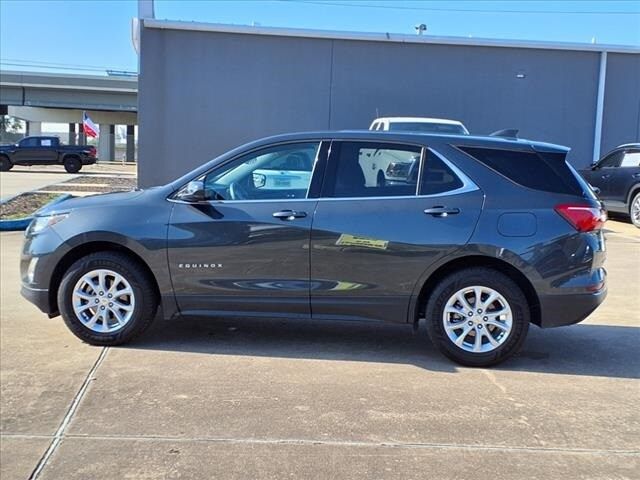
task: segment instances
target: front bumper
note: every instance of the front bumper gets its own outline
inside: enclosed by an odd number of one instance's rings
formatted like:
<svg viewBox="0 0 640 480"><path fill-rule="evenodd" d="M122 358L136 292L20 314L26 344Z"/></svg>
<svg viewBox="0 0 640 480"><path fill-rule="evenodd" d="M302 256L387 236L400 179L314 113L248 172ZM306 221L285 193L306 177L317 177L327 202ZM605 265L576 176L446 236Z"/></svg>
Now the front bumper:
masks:
<svg viewBox="0 0 640 480"><path fill-rule="evenodd" d="M541 328L547 328L570 325L581 322L591 314L604 300L607 294L607 289L604 285L600 290L591 293L560 295L548 295L540 297L541 315Z"/></svg>
<svg viewBox="0 0 640 480"><path fill-rule="evenodd" d="M59 315L55 293L49 290L57 288L52 282L53 275L56 267L69 249L51 226L44 231L36 235L31 235L28 229L25 235L20 261L21 295L30 302L37 306L39 310L52 317Z"/></svg>
<svg viewBox="0 0 640 480"><path fill-rule="evenodd" d="M46 289L32 288L22 283L21 295L30 302L36 306L44 313L45 313L50 317L58 316L58 312L52 311L48 288Z"/></svg>

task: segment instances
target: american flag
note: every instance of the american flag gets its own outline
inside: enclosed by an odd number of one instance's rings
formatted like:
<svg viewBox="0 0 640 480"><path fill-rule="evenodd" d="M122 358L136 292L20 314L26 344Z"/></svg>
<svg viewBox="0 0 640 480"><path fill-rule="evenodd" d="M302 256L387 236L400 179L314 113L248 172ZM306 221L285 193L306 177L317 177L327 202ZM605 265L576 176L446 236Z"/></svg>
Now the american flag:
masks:
<svg viewBox="0 0 640 480"><path fill-rule="evenodd" d="M83 112L83 129L85 134L91 137L97 137L99 134L99 128L89 117L86 112Z"/></svg>

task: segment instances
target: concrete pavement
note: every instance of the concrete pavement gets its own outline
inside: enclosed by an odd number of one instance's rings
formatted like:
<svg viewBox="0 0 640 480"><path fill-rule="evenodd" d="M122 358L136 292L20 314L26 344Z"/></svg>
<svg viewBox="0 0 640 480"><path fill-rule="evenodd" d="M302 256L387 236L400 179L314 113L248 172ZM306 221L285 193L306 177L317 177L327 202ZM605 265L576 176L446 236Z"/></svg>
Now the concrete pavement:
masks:
<svg viewBox="0 0 640 480"><path fill-rule="evenodd" d="M61 165L47 166L34 166L30 167L20 166L16 166L11 170L7 172L0 172L0 200L25 192L36 190L49 185L66 181L81 175L125 175L130 176L136 174L136 165L122 165L115 163L106 163L87 166L83 167L81 171L77 174L68 174Z"/></svg>
<svg viewBox="0 0 640 480"><path fill-rule="evenodd" d="M19 170L15 167L16 171L12 170L8 172L0 172L0 200L4 200L15 195L22 193L40 189L51 184L70 180L78 175L73 174L68 174L63 169L59 172L46 172L42 171L36 172L27 172L25 166L25 170Z"/></svg>
<svg viewBox="0 0 640 480"><path fill-rule="evenodd" d="M553 330L532 329L520 356L495 369L461 368L438 355L422 331L413 336L410 327L372 324L233 320L187 320L175 323L157 322L145 337L126 347L103 349L83 345L67 331L60 319L49 320L19 296L18 259L21 233L1 233L0 402L0 478L28 478L36 470L38 479L203 478L243 479L318 478L440 478L509 479L636 478L640 463L640 356L640 234L616 222L608 222L609 295L604 305L582 324Z"/></svg>

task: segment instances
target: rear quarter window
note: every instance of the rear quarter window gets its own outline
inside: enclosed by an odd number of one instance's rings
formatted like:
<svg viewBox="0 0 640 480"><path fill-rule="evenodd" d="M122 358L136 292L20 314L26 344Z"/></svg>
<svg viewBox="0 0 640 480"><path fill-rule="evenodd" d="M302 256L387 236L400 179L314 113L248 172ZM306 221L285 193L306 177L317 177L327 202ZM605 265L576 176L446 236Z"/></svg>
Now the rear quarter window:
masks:
<svg viewBox="0 0 640 480"><path fill-rule="evenodd" d="M420 188L420 194L425 195L433 195L456 190L462 187L463 183L451 169L439 158L432 152L428 149L426 157L426 162L423 171Z"/></svg>
<svg viewBox="0 0 640 480"><path fill-rule="evenodd" d="M565 160L566 155L562 153L533 152L476 147L458 146L457 148L471 156L483 164L518 184L532 189L556 193L585 196L585 194L581 185L576 176Z"/></svg>

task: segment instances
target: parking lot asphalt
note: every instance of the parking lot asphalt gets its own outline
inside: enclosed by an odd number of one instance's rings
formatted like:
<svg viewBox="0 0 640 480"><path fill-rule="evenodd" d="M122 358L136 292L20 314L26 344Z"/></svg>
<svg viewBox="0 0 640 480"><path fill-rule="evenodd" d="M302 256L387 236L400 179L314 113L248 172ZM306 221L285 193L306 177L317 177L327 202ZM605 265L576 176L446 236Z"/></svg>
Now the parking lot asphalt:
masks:
<svg viewBox="0 0 640 480"><path fill-rule="evenodd" d="M59 318L50 320L19 296L18 262L22 233L0 233L1 270L0 283L0 479L84 479L139 479L210 478L233 479L327 478L548 479L637 479L640 462L640 231L627 224L611 221L607 224L609 295L602 307L580 325L548 330L532 329L520 355L493 370L458 367L435 352L423 330L414 335L410 327L379 324L194 319L170 323L159 320L145 336L129 346L103 349L83 344L70 334Z"/></svg>

